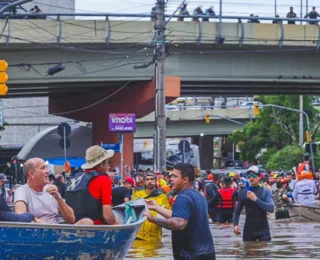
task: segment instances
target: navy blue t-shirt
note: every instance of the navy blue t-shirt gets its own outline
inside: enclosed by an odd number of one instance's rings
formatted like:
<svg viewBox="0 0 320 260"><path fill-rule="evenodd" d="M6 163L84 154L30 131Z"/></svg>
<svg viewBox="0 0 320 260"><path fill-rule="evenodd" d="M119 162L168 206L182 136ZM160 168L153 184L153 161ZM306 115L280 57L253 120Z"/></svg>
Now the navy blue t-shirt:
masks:
<svg viewBox="0 0 320 260"><path fill-rule="evenodd" d="M203 256L214 254L214 248L213 239L209 227L207 203L203 195L194 189L188 188L179 193L175 201L172 211L172 217L182 218L188 221L188 223L185 229L181 231L172 231L172 243L174 258L177 259L196 259Z"/></svg>

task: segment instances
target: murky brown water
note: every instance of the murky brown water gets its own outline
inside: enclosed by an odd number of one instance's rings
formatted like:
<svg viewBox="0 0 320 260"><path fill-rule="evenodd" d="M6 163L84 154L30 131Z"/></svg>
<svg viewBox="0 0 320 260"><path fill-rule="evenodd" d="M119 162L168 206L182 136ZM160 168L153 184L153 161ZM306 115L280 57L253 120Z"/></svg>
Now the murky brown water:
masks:
<svg viewBox="0 0 320 260"><path fill-rule="evenodd" d="M251 242L247 243L242 242L242 238L233 234L233 230L231 225L210 224L211 229L215 244L217 259L284 259L320 259L320 223L280 221L271 220L269 221L272 237L272 241L268 243ZM170 231L164 230L162 244L153 246L141 244L134 244L127 255L126 259L142 259L149 260L153 259L160 260L167 260L172 259L171 235ZM244 216L241 216L241 223L243 223Z"/></svg>

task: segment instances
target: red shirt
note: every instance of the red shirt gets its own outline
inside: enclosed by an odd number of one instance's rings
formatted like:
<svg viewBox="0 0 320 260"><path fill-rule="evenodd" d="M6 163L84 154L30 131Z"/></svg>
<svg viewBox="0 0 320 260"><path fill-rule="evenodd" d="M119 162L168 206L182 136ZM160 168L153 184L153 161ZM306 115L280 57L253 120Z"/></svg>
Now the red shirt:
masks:
<svg viewBox="0 0 320 260"><path fill-rule="evenodd" d="M112 183L110 179L107 175L99 175L99 176L93 179L90 183L88 187L89 192L93 197L97 199L101 199L102 203L101 207L102 205L108 205L112 206ZM93 220L95 225L104 224L101 220Z"/></svg>

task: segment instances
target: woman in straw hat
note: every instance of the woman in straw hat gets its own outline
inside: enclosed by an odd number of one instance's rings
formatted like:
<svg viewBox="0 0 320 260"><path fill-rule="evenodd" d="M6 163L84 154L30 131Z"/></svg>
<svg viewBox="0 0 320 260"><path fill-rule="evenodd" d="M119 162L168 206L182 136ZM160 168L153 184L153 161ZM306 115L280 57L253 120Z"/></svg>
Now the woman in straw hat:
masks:
<svg viewBox="0 0 320 260"><path fill-rule="evenodd" d="M67 184L66 201L73 209L78 220L85 217L93 220L95 225L103 224L107 224L111 225L115 224L119 224L112 211L112 183L107 173L109 166L109 160L114 154L114 150L105 150L101 146L96 145L87 149L85 158L87 162L81 167L85 172L81 172L75 175Z"/></svg>

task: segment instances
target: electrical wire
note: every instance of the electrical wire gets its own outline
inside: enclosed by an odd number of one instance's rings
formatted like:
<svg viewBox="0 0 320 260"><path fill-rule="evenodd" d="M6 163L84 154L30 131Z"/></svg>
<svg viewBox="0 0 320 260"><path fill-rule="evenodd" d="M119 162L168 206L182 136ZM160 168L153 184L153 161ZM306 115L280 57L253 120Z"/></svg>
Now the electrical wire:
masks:
<svg viewBox="0 0 320 260"><path fill-rule="evenodd" d="M10 15L8 16L7 16L5 24L3 28L0 36L0 41L1 39L3 34L7 26L9 19Z"/></svg>
<svg viewBox="0 0 320 260"><path fill-rule="evenodd" d="M94 103L78 109L68 111L57 113L52 113L52 115L56 115L59 116L74 113L82 111L95 106L107 100L118 93L126 87L132 82L130 81L129 81L124 84L124 85L108 96Z"/></svg>

